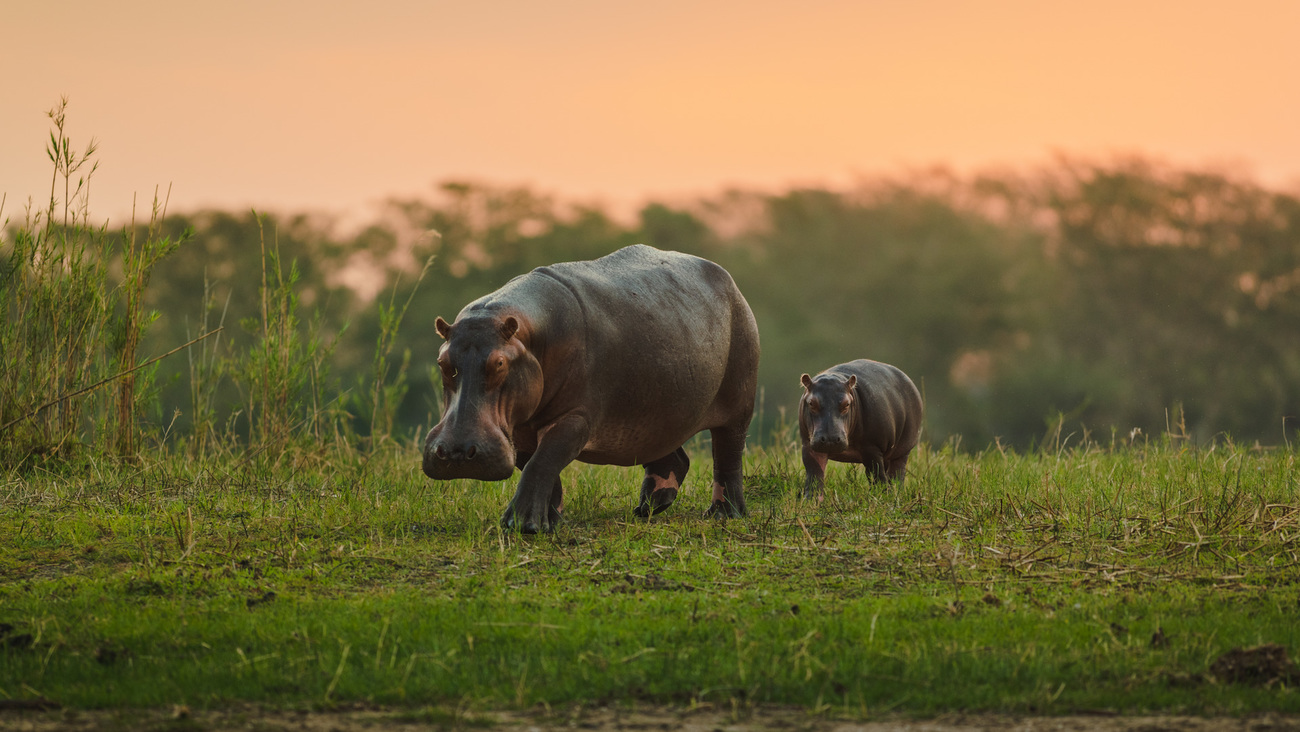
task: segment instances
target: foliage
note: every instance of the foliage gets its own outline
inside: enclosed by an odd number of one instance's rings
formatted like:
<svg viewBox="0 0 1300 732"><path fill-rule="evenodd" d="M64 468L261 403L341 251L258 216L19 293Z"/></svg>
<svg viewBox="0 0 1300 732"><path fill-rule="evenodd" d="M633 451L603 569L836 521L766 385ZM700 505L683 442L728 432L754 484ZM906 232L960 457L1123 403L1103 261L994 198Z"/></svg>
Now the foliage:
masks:
<svg viewBox="0 0 1300 732"><path fill-rule="evenodd" d="M22 225L9 232L8 241L0 244L6 262L0 272L0 305L7 315L0 332L0 463L14 464L36 456L69 457L79 444L99 450L114 449L120 457L134 457L139 433L155 431L137 420L137 412L153 403L152 372L135 357L140 338L157 314L144 308L141 295L157 262L178 248L185 237L160 236L158 229L164 211L156 199L149 225L143 235L117 238L89 222L89 183L96 168L94 140L78 153L64 133L67 99L48 112L53 125L47 151L54 168L49 201L43 209L35 209L29 200ZM102 388L116 385L115 400Z"/></svg>
<svg viewBox="0 0 1300 732"><path fill-rule="evenodd" d="M1058 221L1059 260L1065 287L1052 338L1063 357L1108 371L1115 396L1090 406L1091 423L1159 427L1150 417L1180 404L1192 431L1202 439L1221 430L1274 441L1285 434L1284 420L1300 414L1300 354L1285 334L1296 327L1300 303L1292 289L1300 280L1300 200L1212 173L1162 170L1140 160L1107 167L1065 165L1051 187L1048 205Z"/></svg>
<svg viewBox="0 0 1300 732"><path fill-rule="evenodd" d="M94 142L78 154L63 133L67 100L49 113L54 126L48 152L55 169L49 205L37 211L29 203L25 218L1 240L0 300L7 314L0 333L0 465L33 467L36 459L58 468L75 454L81 461L109 456L130 462L144 446L181 446L193 457L228 456L246 447L249 456L272 461L317 453L325 444L351 442L356 433L349 406L365 405L368 417L388 425L403 394L409 356L393 367L394 339L415 288L406 286L407 306L380 308L377 351L367 360L371 371L357 378L359 398L343 392L331 373L338 336L346 330L347 307L354 299L325 282L332 273L313 264L329 260L330 248L306 217L271 222L269 245L263 216L166 216L166 200L155 199L148 224L130 224L117 235L89 225L88 181L96 166ZM198 310L197 329L182 314ZM243 326L243 333L225 326L233 321ZM185 358L164 361L185 349ZM140 352L160 354L143 360Z"/></svg>
<svg viewBox="0 0 1300 732"><path fill-rule="evenodd" d="M336 349L354 311L355 298L344 289L326 283L334 274L328 263L338 256L319 231L320 225L307 217L279 217L251 212L240 215L212 212L168 217L163 231L193 231L183 255L160 262L146 301L173 316L159 321L145 342L155 352L222 326L220 334L195 346L184 359L164 364L164 387L159 396L165 414L178 414L171 433L195 455L227 452L243 444L272 459L295 445L301 447L346 436L351 431L341 384L363 380L360 360L347 361Z"/></svg>
<svg viewBox="0 0 1300 732"><path fill-rule="evenodd" d="M256 336L253 347L230 370L243 398L238 402L247 405L249 445L257 451L274 453L288 442L305 439L317 444L339 437L335 429L340 421L335 405L326 401L331 347L322 341L320 317L314 318L304 333L300 327L297 264L292 262L286 274L277 244L267 248L259 230L262 245L261 284L259 291L260 316L242 321L241 325Z"/></svg>
<svg viewBox="0 0 1300 732"><path fill-rule="evenodd" d="M387 304L378 303L379 314L377 343L372 361L372 369L369 375L369 388L363 383L356 403L362 414L369 410L368 426L372 447L376 442L392 439L394 431L394 413L408 392L409 386L407 381L412 353L408 347L403 351L401 363L395 366L390 360L399 334L399 327L405 318L416 292L413 287L399 309L395 297L401 283L400 279L393 285L392 294ZM416 279L414 287L418 287L432 266L435 258L430 257Z"/></svg>
<svg viewBox="0 0 1300 732"><path fill-rule="evenodd" d="M1035 257L1038 240L1027 235L1009 235L1007 230L957 208L942 197L891 184L853 197L820 190L796 191L766 200L768 226L750 233L741 245L762 257L734 264L732 270L746 292L761 293L750 299L760 326L764 348L761 381L775 403L794 405L802 391L798 376L860 357L893 363L912 376L928 401L927 429L932 440L965 433L978 445L992 439L976 414L978 394L988 389L990 356L1031 326L1023 305L1033 294L1025 259Z"/></svg>
<svg viewBox="0 0 1300 732"><path fill-rule="evenodd" d="M596 206L570 204L530 189L469 182L443 182L430 197L390 201L373 223L347 233L321 217L208 211L170 215L116 236L88 227L86 199L75 194L94 150L73 154L59 127L50 146L56 174L50 204L10 231L5 246L6 343L31 345L5 349L6 422L52 399L55 403L3 432L13 458L73 445L91 429L129 454L139 441L161 438L199 454L250 444L279 453L291 442L410 440L439 418L435 317L453 318L463 306L537 265L599 256L636 241L698 254L726 265L750 300L761 329L760 403L750 443L772 444L774 425L791 423L799 375L860 356L896 363L914 378L927 400L927 440L1031 447L1054 434L1184 430L1199 443L1224 434L1269 445L1289 442L1300 407L1300 354L1288 337L1300 323L1300 198L1225 173L1171 168L1140 159L1098 163L1066 159L1029 174L998 173L961 178L940 170L864 182L851 190L801 189L777 193L734 191L672 206L651 201L630 221L620 221ZM114 381L138 353L164 353L226 325L184 355ZM107 392L59 398L100 378L114 382L123 406L82 406L107 399ZM134 240L155 248L135 279L123 267ZM184 256L160 256L184 239ZM52 223L59 205L66 225Z"/></svg>
<svg viewBox="0 0 1300 732"><path fill-rule="evenodd" d="M798 375L854 358L867 357L898 364L920 384L927 401L927 436L936 443L958 436L974 448L995 440L1024 447L1037 444L1064 419L1073 431L1161 433L1181 421L1199 442L1223 433L1271 444L1288 441L1300 408L1300 354L1287 339L1300 323L1300 198L1221 173L1172 169L1138 159L1099 164L1066 159L1029 177L1006 174L959 179L940 170L906 179L867 181L853 191L809 189L769 195L734 191L676 209L655 202L644 207L635 226L619 225L590 208L569 209L526 191L467 184L445 185L443 203L394 203L390 230L438 231L410 246L410 263L435 252L443 260L432 287L415 300L409 334L415 364L432 364L438 344L431 325L436 314L450 318L465 304L535 265L596 256L638 240L710 257L730 270L757 314L764 350L760 373L763 407L750 438L762 441L799 396ZM432 380L415 380L410 389L423 418L435 402Z"/></svg>

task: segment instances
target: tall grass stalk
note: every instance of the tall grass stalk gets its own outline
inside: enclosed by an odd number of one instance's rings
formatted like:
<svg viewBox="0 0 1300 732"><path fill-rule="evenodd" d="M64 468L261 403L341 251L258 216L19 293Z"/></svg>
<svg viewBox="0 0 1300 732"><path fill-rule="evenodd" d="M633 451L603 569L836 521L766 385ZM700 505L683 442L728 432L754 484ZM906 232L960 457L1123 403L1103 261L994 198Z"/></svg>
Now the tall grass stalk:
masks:
<svg viewBox="0 0 1300 732"><path fill-rule="evenodd" d="M260 217L259 230L262 255L262 283L260 289L260 323L244 321L245 328L260 338L243 358L232 363L230 371L246 400L250 447L260 455L276 460L294 444L340 442L346 432L344 424L346 416L337 399L327 397L325 389L329 382L329 364L337 339L326 344L318 314L303 331L299 315L300 299L296 289L299 273L296 261L290 261L287 273L275 239L268 248Z"/></svg>
<svg viewBox="0 0 1300 732"><path fill-rule="evenodd" d="M99 395L79 391L109 372L110 362L103 343L111 321L109 277L110 240L105 227L92 227L88 222L89 181L98 166L92 160L97 144L92 140L81 153L75 152L65 131L67 98L47 113L53 124L46 152L54 167L49 200L44 210L35 210L29 200L22 225L13 232L0 282L0 299L8 317L0 327L0 422L8 426L0 436L5 461L12 464L35 454L64 453L75 443L90 412L89 403ZM63 199L57 198L62 181Z"/></svg>
<svg viewBox="0 0 1300 732"><path fill-rule="evenodd" d="M205 341L196 349L187 350L190 404L191 412L190 418L191 430L188 445L190 456L201 459L206 458L210 451L223 444L217 430L217 392L227 365L227 359L222 357L222 341L219 333L210 341ZM210 332L212 314L216 307L216 301L212 289L212 282L207 278L205 270L204 283L203 306L198 331L202 333ZM228 291L217 320L217 331L223 330L232 294Z"/></svg>
<svg viewBox="0 0 1300 732"><path fill-rule="evenodd" d="M175 240L159 235L170 195L170 186L161 204L155 191L149 225L143 238L139 237L135 225L134 205L129 237L124 235L122 253L123 281L120 287L125 304L125 311L116 328L116 335L119 341L117 362L124 375L118 382L117 398L116 451L120 457L130 457L135 455L137 430L136 413L141 406L142 396L137 390L138 371L127 371L135 365L140 338L151 323L157 320L158 312L144 310L142 303L144 292L155 265L165 257L175 252L190 235L188 230Z"/></svg>
<svg viewBox="0 0 1300 732"><path fill-rule="evenodd" d="M363 389L361 393L368 394L370 419L370 445L373 450L379 441L390 438L393 428L394 412L408 391L407 375L411 354L409 349L404 350L400 364L394 366L390 360L399 328L420 286L434 262L434 258L430 256L419 274L405 302L398 308L395 300L400 280L394 282L388 304L379 303L379 319L380 329L372 362L369 389Z"/></svg>

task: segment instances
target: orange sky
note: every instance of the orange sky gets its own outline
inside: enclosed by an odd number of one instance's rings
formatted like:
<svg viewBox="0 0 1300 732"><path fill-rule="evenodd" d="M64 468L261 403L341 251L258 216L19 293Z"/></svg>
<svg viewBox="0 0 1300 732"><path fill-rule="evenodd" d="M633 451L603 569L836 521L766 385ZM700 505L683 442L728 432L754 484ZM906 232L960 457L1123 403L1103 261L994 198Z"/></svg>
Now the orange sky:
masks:
<svg viewBox="0 0 1300 732"><path fill-rule="evenodd" d="M101 166L93 188L92 211L119 224L133 194L172 184L172 211L201 207L332 210L363 217L385 195L422 195L436 181L459 177L532 185L561 195L625 206L645 198L713 193L726 185L773 188L802 183L846 184L856 176L940 163L960 169L1041 164L1058 152L1092 156L1138 152L1186 165L1234 165L1272 185L1300 188L1300 6L1291 0L1069 2L973 0L761 0L618 2L607 0L373 0L356 4L263 0L230 2L15 0L0 7L0 60L6 79L0 98L0 193L8 193L4 216L17 217L27 196L48 196L47 111L66 93L73 144L99 138Z"/></svg>

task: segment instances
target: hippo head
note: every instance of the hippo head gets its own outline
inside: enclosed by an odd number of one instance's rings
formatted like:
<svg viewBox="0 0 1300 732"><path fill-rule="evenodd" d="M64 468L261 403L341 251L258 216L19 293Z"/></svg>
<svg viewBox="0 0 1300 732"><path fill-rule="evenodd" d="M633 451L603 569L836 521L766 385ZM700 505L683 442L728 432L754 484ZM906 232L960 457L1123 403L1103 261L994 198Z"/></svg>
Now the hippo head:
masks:
<svg viewBox="0 0 1300 732"><path fill-rule="evenodd" d="M838 454L849 449L849 428L856 420L857 401L854 389L856 385L856 376L850 375L846 378L839 374L823 373L814 379L805 373L801 377L805 392L800 402L800 420L807 427L809 446L816 452L827 454Z"/></svg>
<svg viewBox="0 0 1300 732"><path fill-rule="evenodd" d="M440 316L436 321L437 332L445 339L437 360L443 383L444 409L441 420L426 436L423 454L423 472L433 479L471 478L481 480L504 480L513 473L516 458L512 435L514 426L531 415L541 400L541 367L524 343L520 320L513 315L475 314L458 318L455 324L449 325Z"/></svg>

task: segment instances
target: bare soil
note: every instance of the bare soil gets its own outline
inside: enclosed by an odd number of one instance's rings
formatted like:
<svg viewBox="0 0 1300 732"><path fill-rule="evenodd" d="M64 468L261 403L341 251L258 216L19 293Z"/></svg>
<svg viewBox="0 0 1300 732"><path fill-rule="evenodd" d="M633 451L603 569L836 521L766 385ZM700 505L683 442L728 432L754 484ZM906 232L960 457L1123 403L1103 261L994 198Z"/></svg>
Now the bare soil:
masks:
<svg viewBox="0 0 1300 732"><path fill-rule="evenodd" d="M798 708L766 707L744 710L726 710L706 707L693 709L641 706L635 709L608 707L480 713L460 713L442 710L407 711L384 709L333 711L264 710L251 707L221 710L192 711L186 708L138 711L0 710L0 730L32 732L111 730L175 730L287 732L382 732L389 730L470 729L546 732L554 730L610 730L688 732L969 732L977 730L1092 732L1271 732L1300 731L1300 717L1275 715L1228 717L1082 715L1046 717L987 714L948 714L930 719L899 718L857 721L814 715Z"/></svg>

